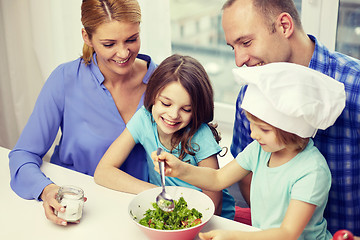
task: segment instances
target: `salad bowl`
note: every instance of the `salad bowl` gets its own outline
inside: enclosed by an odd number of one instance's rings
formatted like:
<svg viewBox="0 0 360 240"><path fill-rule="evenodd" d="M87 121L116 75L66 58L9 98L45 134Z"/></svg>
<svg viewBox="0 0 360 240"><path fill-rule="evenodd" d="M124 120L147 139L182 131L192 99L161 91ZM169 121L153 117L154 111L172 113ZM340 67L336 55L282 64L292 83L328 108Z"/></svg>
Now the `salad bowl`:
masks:
<svg viewBox="0 0 360 240"><path fill-rule="evenodd" d="M214 213L215 209L213 202L207 195L197 190L185 187L171 186L167 186L166 190L177 202L182 197L187 203L187 209L192 209L193 208L202 214L201 223L192 227L181 229L161 230L142 225L138 222L144 218L146 213L149 209L154 210L153 204L156 202L156 198L162 190L161 187L150 189L140 193L133 198L128 207L128 213L130 218L147 237L151 240L187 240L194 239L207 222L210 220ZM162 211L159 208L158 211Z"/></svg>

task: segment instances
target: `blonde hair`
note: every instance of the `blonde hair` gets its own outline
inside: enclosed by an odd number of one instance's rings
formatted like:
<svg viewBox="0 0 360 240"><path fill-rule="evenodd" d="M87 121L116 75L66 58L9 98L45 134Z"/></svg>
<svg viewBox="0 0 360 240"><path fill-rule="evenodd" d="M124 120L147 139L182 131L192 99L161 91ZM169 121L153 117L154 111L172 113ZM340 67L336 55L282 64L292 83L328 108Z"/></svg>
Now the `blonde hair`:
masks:
<svg viewBox="0 0 360 240"><path fill-rule="evenodd" d="M260 123L264 123L270 126L274 129L275 135L278 141L278 143L281 143L287 145L291 145L295 146L296 150L302 150L306 147L308 142L308 138L303 138L293 133L288 132L273 126L270 124L258 118L250 113L246 111L245 110L245 114L247 118L247 119Z"/></svg>
<svg viewBox="0 0 360 240"><path fill-rule="evenodd" d="M141 23L141 10L137 0L83 0L81 8L81 20L85 30L91 41L93 35L101 24L113 21L118 21L134 23ZM94 49L90 46L84 43L83 48L83 54L81 57L86 65L90 64L93 58Z"/></svg>

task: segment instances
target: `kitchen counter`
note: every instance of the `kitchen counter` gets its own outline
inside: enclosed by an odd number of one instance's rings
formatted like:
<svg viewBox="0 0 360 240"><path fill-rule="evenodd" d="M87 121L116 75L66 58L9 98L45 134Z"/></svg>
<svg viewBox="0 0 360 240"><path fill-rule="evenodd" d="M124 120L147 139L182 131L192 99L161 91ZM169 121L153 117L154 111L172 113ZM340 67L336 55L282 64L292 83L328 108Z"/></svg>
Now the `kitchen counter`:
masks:
<svg viewBox="0 0 360 240"><path fill-rule="evenodd" d="M56 225L46 219L41 202L34 200L25 200L16 195L10 187L10 179L8 154L10 150L0 147L0 190L1 192L0 201L2 212L0 219L0 239L8 240L29 239L66 239L70 240L75 239L100 239L105 240L116 239L137 240L146 239L146 237L132 221L128 215L128 204L135 195L116 191L98 185L94 182L93 177L64 168L44 161L41 168L43 172L59 185L74 185L82 188L88 200L84 205L83 216L79 224L69 224L65 227ZM252 231L256 231L256 228L233 221L214 215L208 223L201 231L204 232L214 229L222 229Z"/></svg>

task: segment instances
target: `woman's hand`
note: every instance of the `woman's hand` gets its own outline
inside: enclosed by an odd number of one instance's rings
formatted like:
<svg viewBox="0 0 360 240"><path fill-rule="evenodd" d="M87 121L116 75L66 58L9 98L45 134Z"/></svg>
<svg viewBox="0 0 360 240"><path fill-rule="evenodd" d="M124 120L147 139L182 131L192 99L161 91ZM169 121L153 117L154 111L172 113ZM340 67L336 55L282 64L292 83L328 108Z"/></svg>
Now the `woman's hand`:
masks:
<svg viewBox="0 0 360 240"><path fill-rule="evenodd" d="M60 187L54 184L48 184L44 189L40 197L43 201L43 208L44 208L47 219L55 223L56 224L65 226L68 224L65 220L60 218L55 215L54 210L58 211L59 212L64 212L65 208L56 200L56 196L58 192L59 188Z"/></svg>
<svg viewBox="0 0 360 240"><path fill-rule="evenodd" d="M44 208L47 219L59 225L65 226L67 225L67 221L58 217L57 216L54 211L63 212L65 212L65 208L56 200L56 198L59 188L60 187L54 184L48 184L44 189L40 197L43 201L43 208ZM84 198L84 202L86 202L87 198L85 196ZM78 223L81 221L77 221L74 223Z"/></svg>

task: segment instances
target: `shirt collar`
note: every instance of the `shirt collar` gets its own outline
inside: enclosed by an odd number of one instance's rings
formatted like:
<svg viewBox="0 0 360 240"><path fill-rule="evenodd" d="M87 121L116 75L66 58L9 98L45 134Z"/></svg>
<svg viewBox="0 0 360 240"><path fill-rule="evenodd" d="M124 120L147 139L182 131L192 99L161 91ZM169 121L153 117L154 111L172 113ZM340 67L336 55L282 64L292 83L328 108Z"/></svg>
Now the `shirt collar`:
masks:
<svg viewBox="0 0 360 240"><path fill-rule="evenodd" d="M312 35L308 35L311 40L315 43L315 47L311 60L308 67L323 73L326 74L328 73L330 65L329 60L329 50Z"/></svg>
<svg viewBox="0 0 360 240"><path fill-rule="evenodd" d="M143 79L143 83L147 84L151 75L157 66L152 60L150 56L142 54L138 54L137 57L138 58L147 62L147 67L148 69Z"/></svg>
<svg viewBox="0 0 360 240"><path fill-rule="evenodd" d="M155 69L157 66L158 65L154 63L150 56L143 54L138 54L137 57L138 58L147 62L147 67L148 69L143 79L143 83L147 84L152 73ZM93 64L90 64L90 66L91 70L99 84L99 85L103 84L104 80L105 80L104 77L99 68L98 65L96 57L96 53L94 53L93 56Z"/></svg>
<svg viewBox="0 0 360 240"><path fill-rule="evenodd" d="M96 53L93 54L92 63L90 65L91 70L94 75L96 80L98 81L99 85L101 85L104 81L105 80L103 75L100 70L98 66L97 60L96 55L97 57Z"/></svg>

